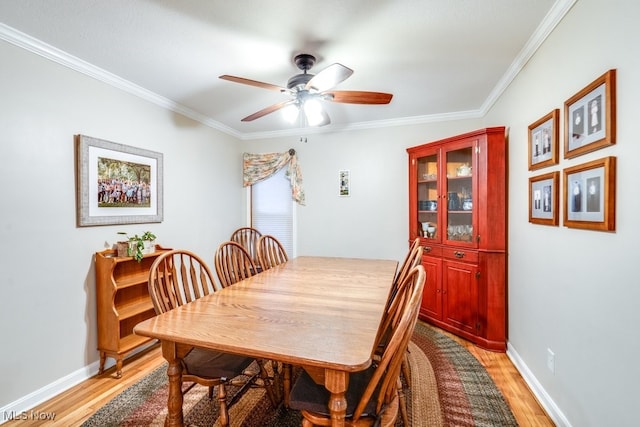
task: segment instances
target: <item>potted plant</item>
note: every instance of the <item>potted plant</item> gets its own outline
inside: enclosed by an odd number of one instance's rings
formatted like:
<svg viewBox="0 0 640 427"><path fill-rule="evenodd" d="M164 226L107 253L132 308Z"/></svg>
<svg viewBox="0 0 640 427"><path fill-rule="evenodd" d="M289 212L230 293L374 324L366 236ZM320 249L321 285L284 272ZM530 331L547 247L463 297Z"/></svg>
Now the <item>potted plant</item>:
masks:
<svg viewBox="0 0 640 427"><path fill-rule="evenodd" d="M151 253L155 252L155 243L156 237L151 231L147 231L142 234L141 238L144 246L143 253Z"/></svg>
<svg viewBox="0 0 640 427"><path fill-rule="evenodd" d="M151 231L146 231L140 236L136 234L130 238L126 232L118 232L118 234L124 235L128 239L117 243L118 256L132 256L136 261L141 262L145 253L151 253L155 251L155 241L156 237Z"/></svg>
<svg viewBox="0 0 640 427"><path fill-rule="evenodd" d="M116 243L117 256L120 257L125 257L130 256L129 253L129 238L126 232L118 232L117 234L125 236L125 240L121 240L117 242Z"/></svg>

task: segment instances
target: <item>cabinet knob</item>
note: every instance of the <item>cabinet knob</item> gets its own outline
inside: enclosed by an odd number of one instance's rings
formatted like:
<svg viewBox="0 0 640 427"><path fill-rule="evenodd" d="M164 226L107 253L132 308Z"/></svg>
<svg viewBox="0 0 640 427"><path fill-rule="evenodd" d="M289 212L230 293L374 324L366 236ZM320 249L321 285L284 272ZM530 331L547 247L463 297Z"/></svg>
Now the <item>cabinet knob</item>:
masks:
<svg viewBox="0 0 640 427"><path fill-rule="evenodd" d="M429 253L432 249L431 247L427 246L426 245L423 249L424 254L425 253Z"/></svg>
<svg viewBox="0 0 640 427"><path fill-rule="evenodd" d="M460 251L455 251L454 254L455 257L460 259L464 257L465 253Z"/></svg>

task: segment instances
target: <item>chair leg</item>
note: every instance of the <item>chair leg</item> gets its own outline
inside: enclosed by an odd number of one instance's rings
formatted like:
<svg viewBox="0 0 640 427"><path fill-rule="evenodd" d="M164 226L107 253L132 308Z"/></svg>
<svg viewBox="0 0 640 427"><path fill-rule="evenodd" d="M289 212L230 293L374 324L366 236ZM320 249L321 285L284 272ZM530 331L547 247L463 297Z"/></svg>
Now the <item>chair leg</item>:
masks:
<svg viewBox="0 0 640 427"><path fill-rule="evenodd" d="M397 389L399 410L402 418L403 426L409 427L407 408L405 396L402 382L400 378L398 378L397 383Z"/></svg>
<svg viewBox="0 0 640 427"><path fill-rule="evenodd" d="M302 421L301 426L304 427L312 427L315 425L312 422L305 418L303 418Z"/></svg>
<svg viewBox="0 0 640 427"><path fill-rule="evenodd" d="M222 427L226 427L229 426L229 417L228 410L226 402L226 389L225 385L221 383L218 386L219 415L219 422Z"/></svg>
<svg viewBox="0 0 640 427"><path fill-rule="evenodd" d="M282 381L283 383L283 373L281 372L280 363L276 361L272 360L271 362L271 366L273 373L273 383L274 393L276 396L278 402L281 402L283 398L282 392L283 390Z"/></svg>
<svg viewBox="0 0 640 427"><path fill-rule="evenodd" d="M272 404L275 409L278 405L277 395L274 389L274 381L270 377L264 366L264 362L261 360L257 360L258 365L260 370L260 377L264 385L268 397Z"/></svg>
<svg viewBox="0 0 640 427"><path fill-rule="evenodd" d="M401 368L403 377L404 377L407 384L407 388L411 386L411 375L407 355L405 354L401 363Z"/></svg>
<svg viewBox="0 0 640 427"><path fill-rule="evenodd" d="M291 386L291 382L292 366L289 364L284 364L283 369L283 375L284 377L283 382L284 404L286 408L289 408L289 403Z"/></svg>

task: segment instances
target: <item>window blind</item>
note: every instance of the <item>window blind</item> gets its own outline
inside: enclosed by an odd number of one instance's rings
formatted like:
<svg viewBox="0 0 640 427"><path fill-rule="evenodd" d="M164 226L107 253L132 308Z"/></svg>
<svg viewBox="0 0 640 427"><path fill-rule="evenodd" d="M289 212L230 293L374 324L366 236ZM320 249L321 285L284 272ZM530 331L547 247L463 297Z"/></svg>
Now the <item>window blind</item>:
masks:
<svg viewBox="0 0 640 427"><path fill-rule="evenodd" d="M286 168L282 168L272 176L256 183L251 186L251 225L263 234L270 234L277 238L282 244L290 258L294 257L293 246L293 203L291 193L291 186L289 180L285 175Z"/></svg>

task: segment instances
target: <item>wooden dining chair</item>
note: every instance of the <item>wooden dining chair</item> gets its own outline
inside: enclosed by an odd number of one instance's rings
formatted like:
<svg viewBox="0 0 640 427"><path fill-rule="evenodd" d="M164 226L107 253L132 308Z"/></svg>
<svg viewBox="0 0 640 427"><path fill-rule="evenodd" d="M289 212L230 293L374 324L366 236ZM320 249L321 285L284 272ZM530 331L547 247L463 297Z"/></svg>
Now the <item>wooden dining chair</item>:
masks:
<svg viewBox="0 0 640 427"><path fill-rule="evenodd" d="M227 287L239 281L252 276L257 273L257 268L248 251L238 243L230 241L226 241L219 245L214 255L215 269L219 280L222 287Z"/></svg>
<svg viewBox="0 0 640 427"><path fill-rule="evenodd" d="M251 227L242 227L235 230L232 234L229 240L235 242L239 244L246 249L255 265L259 267L259 261L257 255L257 247L258 241L262 234L260 231L255 228Z"/></svg>
<svg viewBox="0 0 640 427"><path fill-rule="evenodd" d="M420 244L420 238L416 238L411 244L409 249L406 254L405 258L401 264L400 264L395 276L393 284L392 291L394 291L404 279L410 270L421 263L422 259L423 248Z"/></svg>
<svg viewBox="0 0 640 427"><path fill-rule="evenodd" d="M392 306L395 300L403 290L407 275L417 266L421 264L422 260L423 247L420 244L420 238L416 238L412 243L402 263L400 264L393 282L381 324L378 330L378 335L376 339L377 345L376 355L379 357L384 348L385 340L389 337L383 336L389 333L388 323L393 321L394 310ZM401 365L401 370L405 383L400 382L398 390L399 396L399 409L405 426L408 422L408 415L404 392L403 383L408 389L411 385L410 371L408 361L408 349L403 358Z"/></svg>
<svg viewBox="0 0 640 427"><path fill-rule="evenodd" d="M213 387L218 387L217 399L219 403L220 425L227 426L229 421L226 386L231 385L241 387L235 397L240 397L246 388L255 385L259 376L274 407L277 403L272 387L272 382L261 361L251 358L202 348L194 347L182 360L183 373L182 382L194 382L209 388L209 398L213 399ZM167 252L156 258L150 269L148 283L149 293L156 313L161 314L221 289L213 280L213 276L209 268L203 260L191 251L176 249ZM252 372L247 369L256 361L259 368L258 372ZM236 403L234 398L231 403Z"/></svg>
<svg viewBox="0 0 640 427"><path fill-rule="evenodd" d="M257 253L260 265L263 270L267 270L288 261L288 256L281 242L275 237L271 235L263 235L258 239Z"/></svg>
<svg viewBox="0 0 640 427"><path fill-rule="evenodd" d="M214 256L215 262L215 267L219 281L222 287L230 286L239 281L252 276L260 271L253 262L249 253L237 242L228 241L220 244L216 251ZM274 384L273 385L274 393L280 390L283 390L286 405L288 397L288 392L290 385L291 369L289 365L280 366L278 362L271 360L270 362L272 367ZM277 398L280 394L273 394ZM263 363L270 361L264 360Z"/></svg>
<svg viewBox="0 0 640 427"><path fill-rule="evenodd" d="M259 268L263 271L267 270L288 261L288 256L282 244L278 239L271 235L264 235L259 238L257 246L257 254L259 262ZM292 372L292 365L285 363L279 364L273 360L272 364L276 379L282 379L282 387L285 407L288 407L290 390L290 384Z"/></svg>
<svg viewBox="0 0 640 427"><path fill-rule="evenodd" d="M425 278L424 266L417 266L407 274L400 297L394 300L393 307L398 312L398 316L393 316L394 321L389 324L391 333L380 358L367 369L350 375L348 388L345 394L347 402L345 426L371 426L376 425L393 426L397 417L398 407L398 383L402 360L414 331L418 315ZM307 372L302 372L292 387L290 399L290 408L300 410L303 417L302 426L330 426L332 421L327 405L330 395L323 384L317 384Z"/></svg>
<svg viewBox="0 0 640 427"><path fill-rule="evenodd" d="M410 249L400 270L398 275L397 282L394 281L393 288L388 299L384 314L377 333L375 357L380 358L387 345L393 330L400 318L401 314L398 309L405 301L410 290L408 286L413 278L409 276L419 266L424 269L421 265L421 258L422 248L413 244ZM404 391L403 382L398 378L399 409L404 425L408 425L408 414ZM401 371L407 387L411 387L410 374L410 369L408 361L408 348L402 357L401 366ZM426 271L425 273L425 283L426 281Z"/></svg>

